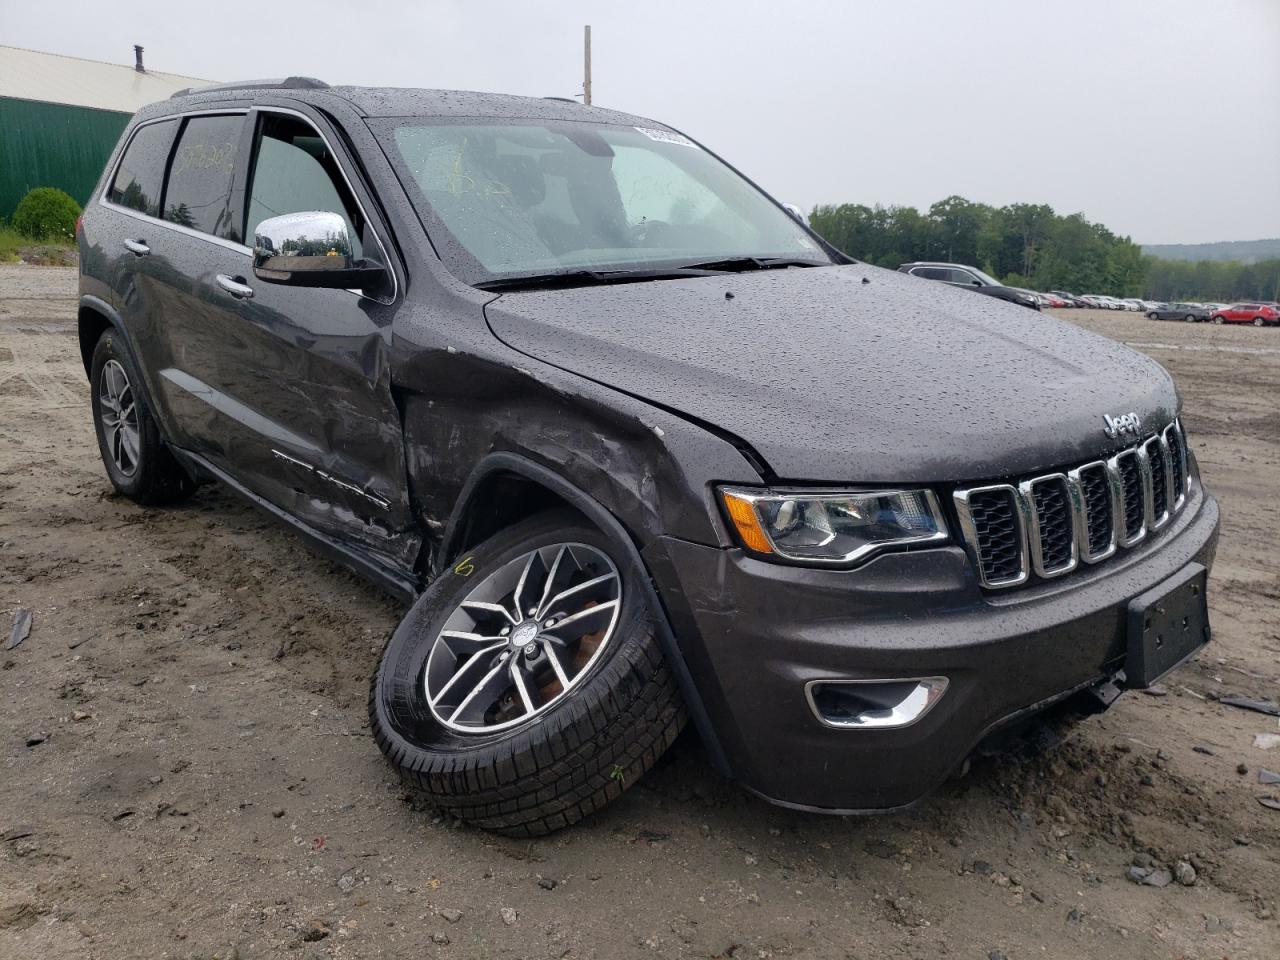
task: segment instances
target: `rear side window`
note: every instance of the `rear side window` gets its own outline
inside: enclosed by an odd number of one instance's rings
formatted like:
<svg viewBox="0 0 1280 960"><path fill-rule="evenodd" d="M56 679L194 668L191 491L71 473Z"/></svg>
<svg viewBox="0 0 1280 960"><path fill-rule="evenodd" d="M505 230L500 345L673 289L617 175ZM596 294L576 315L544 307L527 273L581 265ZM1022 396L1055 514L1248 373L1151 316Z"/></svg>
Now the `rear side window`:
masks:
<svg viewBox="0 0 1280 960"><path fill-rule="evenodd" d="M236 186L236 163L244 121L244 115L220 115L192 118L186 121L174 151L164 198L164 219L229 241L242 242L241 223L234 211L233 196Z"/></svg>
<svg viewBox="0 0 1280 960"><path fill-rule="evenodd" d="M148 124L138 128L126 149L109 190L108 197L111 202L158 218L160 214L160 201L165 167L178 123L177 119Z"/></svg>
<svg viewBox="0 0 1280 960"><path fill-rule="evenodd" d="M325 142L309 124L297 117L267 113L262 120L249 196L246 236L250 243L261 220L292 213L320 211L339 214L347 223L353 257L361 257L362 217Z"/></svg>

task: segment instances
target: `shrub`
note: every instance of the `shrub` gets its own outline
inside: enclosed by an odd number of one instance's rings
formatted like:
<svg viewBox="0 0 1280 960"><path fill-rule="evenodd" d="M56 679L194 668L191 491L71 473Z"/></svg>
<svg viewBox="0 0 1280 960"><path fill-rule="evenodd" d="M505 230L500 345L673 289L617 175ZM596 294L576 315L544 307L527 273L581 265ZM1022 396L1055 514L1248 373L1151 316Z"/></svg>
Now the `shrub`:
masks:
<svg viewBox="0 0 1280 960"><path fill-rule="evenodd" d="M12 217L12 226L25 236L34 240L73 243L75 238L75 226L82 209L68 193L56 188L41 187L30 190L19 203Z"/></svg>

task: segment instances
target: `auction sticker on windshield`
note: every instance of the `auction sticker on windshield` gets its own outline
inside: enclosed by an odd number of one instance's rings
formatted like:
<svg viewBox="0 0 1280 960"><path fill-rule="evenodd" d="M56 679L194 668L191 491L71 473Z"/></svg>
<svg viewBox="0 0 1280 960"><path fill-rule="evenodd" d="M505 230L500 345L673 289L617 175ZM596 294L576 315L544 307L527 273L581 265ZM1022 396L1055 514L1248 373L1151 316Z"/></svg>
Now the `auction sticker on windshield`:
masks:
<svg viewBox="0 0 1280 960"><path fill-rule="evenodd" d="M636 130L654 141L678 144L696 148L696 143L681 134L672 131L636 126Z"/></svg>

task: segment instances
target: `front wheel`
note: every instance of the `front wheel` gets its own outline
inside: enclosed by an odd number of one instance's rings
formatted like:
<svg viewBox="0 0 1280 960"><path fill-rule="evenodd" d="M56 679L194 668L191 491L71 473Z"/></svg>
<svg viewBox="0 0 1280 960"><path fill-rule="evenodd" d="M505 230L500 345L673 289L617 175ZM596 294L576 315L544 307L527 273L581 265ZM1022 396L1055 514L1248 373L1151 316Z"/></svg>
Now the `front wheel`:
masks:
<svg viewBox="0 0 1280 960"><path fill-rule="evenodd" d="M605 535L574 511L552 511L505 529L461 558L423 594L387 644L370 689L370 716L376 742L407 783L424 792L435 806L479 827L514 836L538 836L569 825L616 799L642 775L674 741L687 716L638 585L638 574Z"/></svg>
<svg viewBox="0 0 1280 960"><path fill-rule="evenodd" d="M1221 316L1212 318L1212 321L1214 324L1221 325L1223 324L1224 320Z"/></svg>

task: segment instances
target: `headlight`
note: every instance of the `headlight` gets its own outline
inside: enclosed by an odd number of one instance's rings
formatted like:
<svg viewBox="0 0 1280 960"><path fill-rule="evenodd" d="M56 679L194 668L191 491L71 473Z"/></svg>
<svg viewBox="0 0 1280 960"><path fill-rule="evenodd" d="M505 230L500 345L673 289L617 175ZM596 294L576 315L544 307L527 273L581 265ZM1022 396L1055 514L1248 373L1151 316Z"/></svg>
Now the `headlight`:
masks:
<svg viewBox="0 0 1280 960"><path fill-rule="evenodd" d="M721 500L742 545L753 552L802 563L837 564L853 563L879 551L940 542L947 539L947 529L936 498L930 490L873 491L850 493L794 492L728 487L719 489Z"/></svg>

